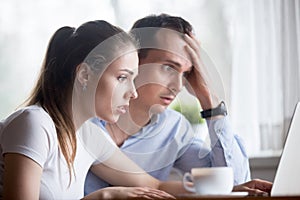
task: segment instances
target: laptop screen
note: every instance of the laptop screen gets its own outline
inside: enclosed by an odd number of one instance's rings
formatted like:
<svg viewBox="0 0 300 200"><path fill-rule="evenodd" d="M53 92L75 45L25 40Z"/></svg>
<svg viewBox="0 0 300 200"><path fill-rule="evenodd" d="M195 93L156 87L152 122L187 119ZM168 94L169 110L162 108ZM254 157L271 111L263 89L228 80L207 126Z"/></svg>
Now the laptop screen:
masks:
<svg viewBox="0 0 300 200"><path fill-rule="evenodd" d="M284 147L277 170L271 192L271 196L283 196L296 195L300 195L300 156L298 152L300 148L300 102L298 102L295 109L290 125Z"/></svg>

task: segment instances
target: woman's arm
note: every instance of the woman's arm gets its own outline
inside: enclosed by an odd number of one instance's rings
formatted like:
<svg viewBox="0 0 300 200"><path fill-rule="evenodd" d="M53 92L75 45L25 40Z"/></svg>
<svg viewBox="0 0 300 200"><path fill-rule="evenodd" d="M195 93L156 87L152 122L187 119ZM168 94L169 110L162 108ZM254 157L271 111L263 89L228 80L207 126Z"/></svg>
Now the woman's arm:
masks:
<svg viewBox="0 0 300 200"><path fill-rule="evenodd" d="M107 160L99 164L95 165L91 168L92 172L102 179L113 185L118 186L144 187L148 187L156 189L159 189L174 195L188 192L183 188L182 183L178 181L168 182L170 181L162 182L151 176L138 166L132 161L124 154L117 148L113 155Z"/></svg>
<svg viewBox="0 0 300 200"><path fill-rule="evenodd" d="M41 166L31 159L23 155L15 153L6 153L4 156L4 182L3 195L3 199L14 200L20 199L25 200L38 200L39 198L40 185L40 181L42 173L42 169Z"/></svg>
<svg viewBox="0 0 300 200"><path fill-rule="evenodd" d="M90 200L103 199L153 199L174 199L176 198L163 191L146 187L107 187L102 189L101 189L89 194L89 195L85 196L82 200L87 200L92 199Z"/></svg>
<svg viewBox="0 0 300 200"><path fill-rule="evenodd" d="M148 187L156 189L162 190L173 195L176 195L184 193L189 193L183 187L182 183L177 181L170 181L162 182L154 178L148 174L139 167L118 149L117 149L113 155L107 160L101 164L95 165L91 168L92 172L98 176L102 179L113 185L118 186L131 186L131 188L114 187L106 188L96 191L87 197L107 197L111 198L132 197L137 194L149 196L157 195L161 196L166 194L160 193L162 194L157 193L157 190L150 191L146 191L135 187ZM250 194L257 194L266 193L270 192L272 185L273 184L267 181L257 180L253 180L243 184L235 186L232 191L246 191ZM166 196L165 196L165 198L171 198Z"/></svg>

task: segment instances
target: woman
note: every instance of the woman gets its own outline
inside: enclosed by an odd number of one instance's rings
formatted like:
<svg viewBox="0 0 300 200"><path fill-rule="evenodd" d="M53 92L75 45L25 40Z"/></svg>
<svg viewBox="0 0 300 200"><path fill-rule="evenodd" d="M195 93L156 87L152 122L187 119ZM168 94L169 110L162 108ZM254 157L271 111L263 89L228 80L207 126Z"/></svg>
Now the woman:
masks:
<svg viewBox="0 0 300 200"><path fill-rule="evenodd" d="M0 123L0 164L1 184L0 191L3 199L74 199L83 198L83 185L88 169L93 165L93 171L113 185L128 186L145 186L143 187L115 187L98 190L83 199L135 197L142 197L151 198L156 197L167 198L172 197L164 192L152 188L162 189L174 193L183 191L181 183L162 183L148 175L133 163L116 148L111 147L100 134L89 126L87 119L96 116L108 122L115 122L121 114L125 113L130 99L137 97L133 81L137 74L138 60L136 48L136 43L133 38L120 29L104 21L90 21L76 29L69 27L63 27L56 31L50 41L38 81L26 103L26 107L15 112ZM90 148L88 144L95 139L103 139L102 146L97 146L97 155L92 153L94 147Z"/></svg>

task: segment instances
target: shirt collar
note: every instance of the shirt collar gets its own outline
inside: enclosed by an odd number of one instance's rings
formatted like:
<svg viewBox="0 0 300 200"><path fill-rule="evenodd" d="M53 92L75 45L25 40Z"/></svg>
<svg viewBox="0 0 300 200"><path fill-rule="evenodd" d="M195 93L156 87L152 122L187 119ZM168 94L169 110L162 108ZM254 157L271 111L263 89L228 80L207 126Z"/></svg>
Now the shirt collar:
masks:
<svg viewBox="0 0 300 200"><path fill-rule="evenodd" d="M150 119L150 123L146 126L153 125L154 125L158 123L159 119L159 114L153 114Z"/></svg>

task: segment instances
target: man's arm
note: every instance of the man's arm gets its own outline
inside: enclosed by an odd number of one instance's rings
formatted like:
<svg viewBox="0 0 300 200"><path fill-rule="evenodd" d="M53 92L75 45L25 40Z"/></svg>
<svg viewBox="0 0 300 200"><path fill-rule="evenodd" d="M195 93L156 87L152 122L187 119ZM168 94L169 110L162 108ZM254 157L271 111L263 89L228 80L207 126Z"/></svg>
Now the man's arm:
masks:
<svg viewBox="0 0 300 200"><path fill-rule="evenodd" d="M192 154L198 155L199 166L207 165L216 166L229 166L233 168L235 177L235 185L249 180L250 176L249 162L243 145L239 137L234 134L229 124L228 116L218 115L206 119L209 132L211 151L203 150L203 144L195 145L190 146L191 150L186 151ZM200 52L201 48L199 42L192 33L183 37L187 44L186 50L190 56L193 66L191 73L187 77L188 85L186 86L189 92L195 96L199 101L203 110L206 110L216 108L220 103L218 96L214 91L212 86L213 84L209 76L207 68L202 62ZM195 163L196 161L185 162L188 163Z"/></svg>
<svg viewBox="0 0 300 200"><path fill-rule="evenodd" d="M211 147L212 149L211 154L212 166L223 166L221 165L232 167L234 172L234 184L236 185L250 180L250 172L248 156L247 156L245 148L242 141L240 137L234 133L229 123L228 117L212 120L207 120L208 127L211 143Z"/></svg>
<svg viewBox="0 0 300 200"><path fill-rule="evenodd" d="M239 137L233 133L229 125L227 117L224 118L213 120L208 120L207 122L209 133L210 140L210 144L205 144L205 142L200 138L200 134L205 134L200 132L195 133L195 137L192 143L187 144L183 147L179 153L179 158L175 161L174 167L179 169L183 172L191 171L191 168L198 167L208 167L225 166L229 166L233 168L234 172L234 179L235 185L240 184L250 179L250 172L248 158L245 152L245 150ZM187 127L184 135L192 135L188 132L193 131L191 126L187 120L183 120L182 125Z"/></svg>

